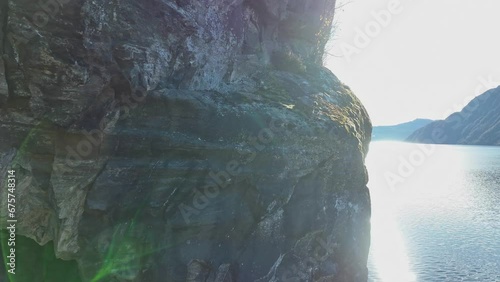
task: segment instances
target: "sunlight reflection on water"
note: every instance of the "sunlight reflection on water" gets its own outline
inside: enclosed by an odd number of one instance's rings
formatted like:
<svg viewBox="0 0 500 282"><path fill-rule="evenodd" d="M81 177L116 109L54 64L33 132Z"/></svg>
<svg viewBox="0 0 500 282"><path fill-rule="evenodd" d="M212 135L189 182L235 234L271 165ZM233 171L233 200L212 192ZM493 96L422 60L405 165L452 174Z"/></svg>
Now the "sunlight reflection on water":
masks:
<svg viewBox="0 0 500 282"><path fill-rule="evenodd" d="M372 239L374 243L371 249L374 259L374 266L380 279L387 282L416 281L416 277L414 273L410 268L408 255L407 255L405 243L398 226L396 222L387 211L383 211L379 214L373 214L372 219Z"/></svg>
<svg viewBox="0 0 500 282"><path fill-rule="evenodd" d="M500 281L500 209L498 205L500 198L500 147L446 146L423 147L419 145L399 142L373 142L366 162L370 176L369 185L372 197L372 242L369 261L370 281L392 282L443 281Z"/></svg>

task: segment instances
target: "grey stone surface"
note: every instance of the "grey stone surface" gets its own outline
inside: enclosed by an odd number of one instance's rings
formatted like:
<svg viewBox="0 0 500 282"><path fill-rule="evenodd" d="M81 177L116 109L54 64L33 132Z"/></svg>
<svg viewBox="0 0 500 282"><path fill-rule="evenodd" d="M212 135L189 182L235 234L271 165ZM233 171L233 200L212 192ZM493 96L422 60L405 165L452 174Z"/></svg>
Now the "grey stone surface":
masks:
<svg viewBox="0 0 500 282"><path fill-rule="evenodd" d="M371 133L371 125L365 109L347 86L321 65L323 50L330 31L335 1L308 0L210 1L53 1L43 7L26 0L2 0L3 66L0 70L0 153L4 180L4 167L17 169L19 184L19 233L43 244L53 240L57 258L77 261L82 281L257 281L367 281L370 205L364 161Z"/></svg>

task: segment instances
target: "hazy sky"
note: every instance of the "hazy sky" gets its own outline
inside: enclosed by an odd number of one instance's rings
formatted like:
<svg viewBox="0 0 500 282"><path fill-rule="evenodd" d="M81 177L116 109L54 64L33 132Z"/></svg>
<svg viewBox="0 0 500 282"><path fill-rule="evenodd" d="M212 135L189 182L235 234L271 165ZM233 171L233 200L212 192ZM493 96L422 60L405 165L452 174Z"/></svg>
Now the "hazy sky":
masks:
<svg viewBox="0 0 500 282"><path fill-rule="evenodd" d="M345 83L349 86L362 101L369 112L374 125L394 124L420 118L442 119L454 111L460 110L472 97L500 84L500 0L369 0L339 0L341 7L337 12L333 39L328 50L327 66Z"/></svg>

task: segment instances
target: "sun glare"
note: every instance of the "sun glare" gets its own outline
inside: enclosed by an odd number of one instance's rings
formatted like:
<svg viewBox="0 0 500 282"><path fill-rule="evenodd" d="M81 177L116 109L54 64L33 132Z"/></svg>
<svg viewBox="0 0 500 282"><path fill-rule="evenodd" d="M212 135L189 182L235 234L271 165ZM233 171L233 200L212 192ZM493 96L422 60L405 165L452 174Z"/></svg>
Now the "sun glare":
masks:
<svg viewBox="0 0 500 282"><path fill-rule="evenodd" d="M392 216L391 207L384 209L380 209L372 215L371 224L372 222L372 247L371 249L374 269L373 270L381 281L386 282L413 282L417 281L416 276L410 267L410 262L407 253L406 246L396 221Z"/></svg>

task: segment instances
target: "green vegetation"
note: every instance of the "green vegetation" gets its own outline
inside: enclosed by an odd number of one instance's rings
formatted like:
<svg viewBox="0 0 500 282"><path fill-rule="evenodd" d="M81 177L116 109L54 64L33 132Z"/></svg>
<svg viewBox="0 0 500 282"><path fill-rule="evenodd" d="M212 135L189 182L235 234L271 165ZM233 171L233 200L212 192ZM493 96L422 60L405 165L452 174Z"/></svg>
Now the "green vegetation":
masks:
<svg viewBox="0 0 500 282"><path fill-rule="evenodd" d="M295 54L290 51L274 51L271 56L271 63L277 70L286 71L299 74L302 74L306 72L306 66L301 58Z"/></svg>

